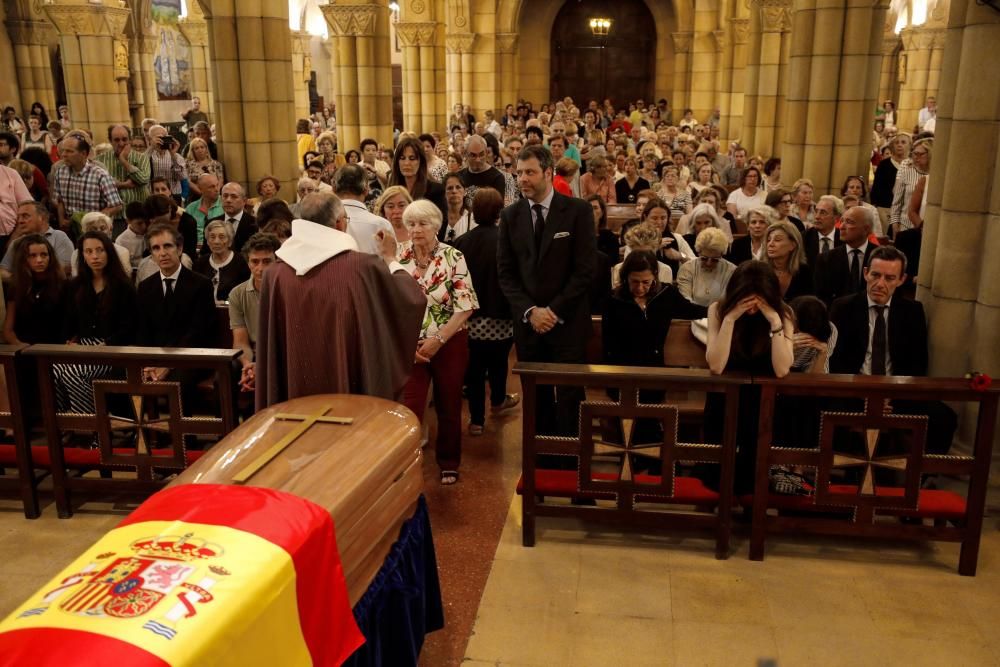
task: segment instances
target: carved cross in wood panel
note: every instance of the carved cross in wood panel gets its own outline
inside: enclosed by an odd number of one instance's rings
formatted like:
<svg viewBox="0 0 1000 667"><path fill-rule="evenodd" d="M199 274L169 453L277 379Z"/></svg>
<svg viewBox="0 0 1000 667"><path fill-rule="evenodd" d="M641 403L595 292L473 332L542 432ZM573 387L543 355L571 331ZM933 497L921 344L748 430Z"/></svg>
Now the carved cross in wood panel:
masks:
<svg viewBox="0 0 1000 667"><path fill-rule="evenodd" d="M149 455L152 448L151 444L147 439L147 431L152 431L160 433L169 433L170 429L169 416L165 418L158 416L154 418L147 417L145 406L145 395L129 395L129 402L132 408L133 418L109 415L110 429L114 431L134 431L136 438L136 453L141 456Z"/></svg>
<svg viewBox="0 0 1000 667"><path fill-rule="evenodd" d="M863 476L859 494L866 496L876 496L874 478L874 467L905 471L907 466L907 456L897 456L876 457L881 430L876 428L867 428L863 430L865 442L865 456L833 452L833 467L864 467Z"/></svg>

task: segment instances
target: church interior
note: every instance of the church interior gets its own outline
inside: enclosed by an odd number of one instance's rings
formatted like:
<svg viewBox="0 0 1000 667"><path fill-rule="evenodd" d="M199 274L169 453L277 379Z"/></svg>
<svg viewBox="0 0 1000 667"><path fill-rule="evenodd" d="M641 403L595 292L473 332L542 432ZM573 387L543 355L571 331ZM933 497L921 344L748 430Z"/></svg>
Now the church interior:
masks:
<svg viewBox="0 0 1000 667"><path fill-rule="evenodd" d="M776 378L716 371L688 318L675 317L654 351L661 369L610 367L600 309L591 309L595 331L579 367L510 350L505 388L485 418L473 416L466 374L461 402L461 471L449 481L434 457L446 427L437 375L421 421L399 438L422 459L412 491L427 502L444 625L415 639L420 665L543 667L562 665L1000 665L1000 483L995 464L1000 365L1000 264L988 260L1000 246L1000 61L991 53L1000 37L998 0L100 0L3 0L0 4L0 131L45 148L54 175L63 139L88 130L96 151L115 151L109 128L125 126L138 152L155 152L150 126L192 147L187 163L219 164L218 186L239 183L247 207L282 199L297 220L306 194L340 184L334 172L357 161L379 190L361 203L399 229L379 195L407 182L392 151L409 137L430 146L420 168L465 174L474 163L474 136L488 134L494 167L506 180L505 212L520 200L521 166L534 127L543 145L560 144L571 169L562 182L579 199L600 195L604 221L623 250L635 229L636 175L668 212L699 216L702 187L738 195L753 171L760 189L751 208L716 195L710 218L731 220L718 263L746 236L753 260L771 256L772 220L762 246L751 225L770 188L784 194L800 230L787 233L803 256L824 202L836 201L837 229L850 228L846 196L868 216L869 251L903 249L909 279L898 294L922 305L921 333L866 328L858 374ZM45 373L82 353L0 339L5 395L0 402L0 542L0 640L29 600L179 472L127 457L92 433L122 426L101 398L86 424L50 406L56 393ZM222 391L217 425L198 425L170 403L160 425L142 422L142 398L135 409L135 432L157 431L191 481L210 468L184 447L195 438L248 434L254 399ZM876 457L878 433L909 428L930 446L934 419L900 407L907 402L937 402L955 417L949 450ZM544 381L585 391L576 434L542 432ZM847 502L828 471L850 465L830 444L863 421L858 440L869 437ZM884 347L923 336L924 372L895 377L875 349L880 330ZM231 345L205 346L203 360L235 387L241 377L234 340L224 299L217 299ZM733 490L736 442L754 441L757 493ZM810 501L768 504L774 466L791 471ZM722 479L667 507L658 495L679 498L705 462L719 463ZM658 425L655 453L632 452L631 434L650 416ZM778 432L797 418L817 449L795 449ZM54 459L86 430L81 463ZM885 204L875 200L881 165L893 164L891 175ZM733 406L752 393L760 411L745 423ZM209 258L211 216L202 211L196 228ZM205 171L179 210L198 210ZM848 295L864 293L871 265L860 266ZM124 190L113 234L131 229ZM709 342L725 326L705 302ZM689 264L701 263L702 233L691 233ZM679 340L695 361L673 363L668 348ZM811 413L820 399L863 407ZM572 460L568 470L542 471L544 457ZM195 157L196 119L204 119L204 157ZM77 478L94 480L96 493L68 492ZM119 480L134 481L139 494L110 491ZM124 346L101 363L130 364ZM280 445L294 451L293 424L287 424ZM28 126L41 105L43 140ZM711 411L711 394L726 397L725 414ZM187 177L168 193L168 199L189 194ZM828 493L842 494L817 510L808 503ZM600 169L610 170L608 190L595 183ZM406 410L370 422L376 431ZM378 157L366 164L365 144L377 146ZM881 494L893 472L906 478ZM197 349L176 364L197 365ZM719 440L705 440L718 416ZM415 494L398 520L414 515ZM368 658L350 664L405 664ZM513 326L533 326L529 310Z"/></svg>

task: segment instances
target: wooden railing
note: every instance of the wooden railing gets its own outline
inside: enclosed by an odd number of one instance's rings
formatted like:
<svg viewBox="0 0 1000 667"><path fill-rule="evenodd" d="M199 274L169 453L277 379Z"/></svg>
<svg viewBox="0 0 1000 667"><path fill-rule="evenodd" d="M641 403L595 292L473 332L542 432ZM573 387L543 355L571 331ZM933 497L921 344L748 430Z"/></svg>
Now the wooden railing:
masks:
<svg viewBox="0 0 1000 667"><path fill-rule="evenodd" d="M31 519L38 518L40 512L36 489L41 477L36 472L32 460L27 432L26 407L22 402L17 367L20 353L29 346L21 345L0 345L0 362L7 400L7 404L0 412L0 429L11 431L13 443L13 462L16 473L13 477L6 474L0 475L0 489L17 491L20 495L25 517Z"/></svg>
<svg viewBox="0 0 1000 667"><path fill-rule="evenodd" d="M163 485L165 477L184 468L201 453L186 450L185 439L192 436L223 436L235 427L235 415L232 397L232 363L240 354L240 350L60 345L32 345L17 353L36 364L42 419L47 446L47 461L38 460L27 446L19 448L18 470L39 466L50 468L58 514L62 519L72 515L71 492L76 490L109 493L152 493ZM94 413L58 412L53 366L58 364L109 366L117 371L110 377L93 381ZM218 416L194 416L182 406L180 381L147 382L143 378L143 369L148 367L203 371L214 378ZM70 447L63 443L75 436L90 440L96 434L97 447L93 448L90 441L83 446ZM101 478L71 475L68 469L101 471ZM111 470L134 470L135 478L112 477ZM122 432L131 432L130 436L123 440Z"/></svg>

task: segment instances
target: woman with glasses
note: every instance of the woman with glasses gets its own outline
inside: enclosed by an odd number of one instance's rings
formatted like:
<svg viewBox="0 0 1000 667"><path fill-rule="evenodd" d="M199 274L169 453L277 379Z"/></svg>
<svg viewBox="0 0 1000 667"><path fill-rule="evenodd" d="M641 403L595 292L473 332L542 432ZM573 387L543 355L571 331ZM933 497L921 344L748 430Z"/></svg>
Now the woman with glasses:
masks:
<svg viewBox="0 0 1000 667"><path fill-rule="evenodd" d="M652 188L657 191L660 199L667 204L673 217L678 220L682 216L691 212L692 204L690 192L679 185L679 168L675 165L669 164L663 168L661 181Z"/></svg>
<svg viewBox="0 0 1000 667"><path fill-rule="evenodd" d="M739 187L731 192L726 201L727 210L738 220L745 220L747 214L751 209L764 204L767 195L761 187L762 178L761 173L757 168L751 166L744 171L740 178Z"/></svg>
<svg viewBox="0 0 1000 667"><path fill-rule="evenodd" d="M724 234L716 227L708 226L698 233L694 246L698 259L682 265L678 271L676 284L681 295L690 302L705 307L722 298L729 280L737 266L722 258L728 247L728 242Z"/></svg>
<svg viewBox="0 0 1000 667"><path fill-rule="evenodd" d="M774 221L786 221L791 223L799 230L800 234L804 234L806 230L799 219L791 216L790 213L793 209L794 203L794 196L788 190L777 190L769 192L765 200L765 205L772 208L776 214Z"/></svg>

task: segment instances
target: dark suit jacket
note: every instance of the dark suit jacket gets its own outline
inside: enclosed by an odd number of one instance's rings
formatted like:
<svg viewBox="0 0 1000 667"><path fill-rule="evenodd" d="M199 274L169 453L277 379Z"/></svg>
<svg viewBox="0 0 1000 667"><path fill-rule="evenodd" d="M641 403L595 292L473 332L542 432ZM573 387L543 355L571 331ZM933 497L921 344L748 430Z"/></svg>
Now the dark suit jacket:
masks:
<svg viewBox="0 0 1000 667"><path fill-rule="evenodd" d="M735 239L731 245L727 259L737 266L743 262L752 259L751 241L750 236L746 235Z"/></svg>
<svg viewBox="0 0 1000 667"><path fill-rule="evenodd" d="M166 303L159 271L142 281L137 289L138 315L138 327L137 344L142 346L165 347L214 347L218 344L215 307L212 284L210 280L183 267L174 286L174 295L170 304Z"/></svg>
<svg viewBox="0 0 1000 667"><path fill-rule="evenodd" d="M898 376L926 376L928 366L927 324L922 304L904 299L897 292L891 302L887 316L889 359L892 366L892 374ZM830 373L856 374L860 372L868 350L869 330L869 316L867 294L863 292L837 299L833 304L830 311L831 320L838 329L837 343L830 360Z"/></svg>
<svg viewBox="0 0 1000 667"><path fill-rule="evenodd" d="M820 253L820 249L819 232L813 227L806 231L803 236L803 243L807 261L811 267L817 267L817 258ZM831 251L835 248L845 244L838 233L834 232L834 242Z"/></svg>
<svg viewBox="0 0 1000 667"><path fill-rule="evenodd" d="M259 231L255 217L251 214L244 212L236 232L231 248L238 254L242 252L242 249L247 240L255 233ZM210 250L206 242L202 246L199 254L204 255L210 254ZM206 221L206 228L209 222L217 220L226 220L228 216L224 215Z"/></svg>
<svg viewBox="0 0 1000 667"><path fill-rule="evenodd" d="M814 278L817 296L829 305L838 298L850 294L850 269L849 246L843 245L833 249L825 255L819 256L815 265ZM869 257L876 247L869 242L863 258L862 267L866 265ZM863 292L865 289L862 277L862 283L858 286L858 291Z"/></svg>
<svg viewBox="0 0 1000 667"><path fill-rule="evenodd" d="M501 214L497 255L500 284L511 306L516 335L536 336L530 326L522 323L523 314L532 306L549 307L564 322L543 336L550 342L584 348L591 333L591 326L588 297L596 268L597 255L593 217L589 204L583 200L555 193L545 223L540 252L536 252L534 241L531 201L526 198L504 209Z"/></svg>

